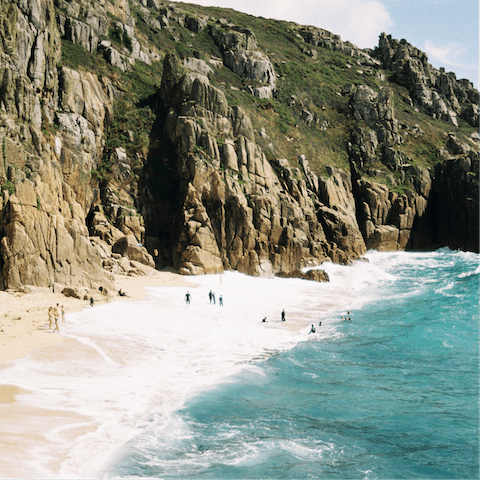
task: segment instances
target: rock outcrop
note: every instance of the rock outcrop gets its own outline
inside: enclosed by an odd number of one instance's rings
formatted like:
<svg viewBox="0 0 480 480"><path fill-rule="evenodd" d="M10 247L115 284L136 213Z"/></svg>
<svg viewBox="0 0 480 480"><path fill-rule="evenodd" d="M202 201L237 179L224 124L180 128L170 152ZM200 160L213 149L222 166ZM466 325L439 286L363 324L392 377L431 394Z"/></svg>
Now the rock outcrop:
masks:
<svg viewBox="0 0 480 480"><path fill-rule="evenodd" d="M303 158L304 172L292 169L286 160L279 160L270 165L259 146L254 142L251 122L240 108L230 108L222 91L210 85L207 78L191 72L183 72L179 62L174 56L167 56L160 96L165 102L168 98L170 110L165 120L165 133L176 149L178 157L178 173L184 195L174 245L174 264L180 271L193 273L216 272L226 269L234 269L254 275L268 274L282 270L290 270L330 258L347 263L365 252L365 246L356 222L348 176L341 176L342 185L339 190L328 181L320 187L319 180L308 168L308 162ZM320 195L320 188L327 204L312 201L311 194ZM340 196L344 201L339 208L333 204ZM308 184L303 178L305 174L310 179ZM220 138L224 146L219 146Z"/></svg>
<svg viewBox="0 0 480 480"><path fill-rule="evenodd" d="M397 152L395 147L402 141L398 131L398 122L395 117L394 111L393 92L388 88L383 88L377 93L372 88L365 85L356 86L352 85L346 85L343 90L343 94L348 94L350 99L350 108L354 118L361 126L357 126L352 132L349 147L350 159L361 169L366 170L378 160L394 172L405 163L403 158Z"/></svg>
<svg viewBox="0 0 480 480"><path fill-rule="evenodd" d="M61 38L80 46L89 52L101 52L107 62L124 72L131 70L137 61L149 64L153 61L159 60L158 54L139 42L136 33L134 16L132 14L128 0L117 0L113 2L71 2L64 0L56 0L57 12L56 18Z"/></svg>
<svg viewBox="0 0 480 480"><path fill-rule="evenodd" d="M443 119L449 122L457 128L458 124L456 117L460 116L471 125L478 127L478 92L468 80L457 80L454 72L446 73L444 69L436 70L429 64L427 55L403 39L399 41L394 39L389 35L381 33L379 44L372 55L379 60L383 66L394 73L393 81L407 88L413 101L426 108L434 117Z"/></svg>
<svg viewBox="0 0 480 480"><path fill-rule="evenodd" d="M395 113L392 89L382 88L377 92L365 85L346 85L341 92L348 96L351 114L357 122L352 130L348 146L356 207L356 214L367 248L386 251L410 249L425 249L437 244L456 246L458 241L446 242L444 233L439 236L439 230L436 224L440 219L432 215L432 204L438 204L437 200L431 199L432 183L444 169L439 165L436 172L429 171L426 167L412 165L413 160L401 152L401 146L411 137L417 137L423 134L418 126L410 131L403 125L401 129ZM388 178L390 185L363 178L361 171L372 177L382 173L374 167L380 163L385 165L391 173ZM456 142L450 136L445 146L456 158L469 152L470 146ZM419 52L401 44L403 53L415 55L415 62L408 57L407 65L423 65L427 71L426 57ZM462 216L474 217L478 211L478 204L462 202L462 207L470 211ZM399 193L394 190L398 183L399 176L410 188L404 193ZM463 199L467 193L467 189L457 188L454 193ZM478 179L474 173L470 174L471 187L478 183ZM453 194L444 188L440 195L449 197ZM470 249L476 243L473 234ZM382 57L391 69L397 68L389 63ZM379 44L384 45L385 39L383 35ZM468 194L470 199L472 195L470 187ZM427 83L423 83L423 88L427 89ZM450 201L444 198L440 203ZM425 96L418 96L417 101ZM436 155L441 156L441 150Z"/></svg>
<svg viewBox="0 0 480 480"><path fill-rule="evenodd" d="M360 208L358 214L364 235L367 248L383 251L390 251L410 249L422 250L433 244L430 217L426 215L429 197L416 192L410 192L401 195L390 190L386 185L359 180L357 184L357 198ZM431 182L427 171L427 182L429 191Z"/></svg>
<svg viewBox="0 0 480 480"><path fill-rule="evenodd" d="M259 51L254 34L250 29L240 28L233 24L221 22L212 27L212 35L216 44L219 46L222 52L225 65L235 73L241 77L253 82L251 90L254 95L260 98L271 98L275 91L275 74L273 66L267 55Z"/></svg>
<svg viewBox="0 0 480 480"><path fill-rule="evenodd" d="M2 78L0 136L3 160L0 164L0 177L3 195L0 204L0 288L19 288L22 284L49 286L56 284L112 288L114 279L105 268L105 257L111 254L111 249L99 248L96 240L91 240L87 224L87 216L98 199L99 192L92 172L100 165L105 139L105 129L113 120L114 87L106 77L100 79L94 74L57 66L60 58L60 36L80 45L88 51L97 50L96 40L108 31L107 11L99 7L94 11L102 15L95 15L90 3L85 11L76 3L58 2L63 11L72 14L67 18L56 14L52 1L15 2L5 1L1 7L2 27L0 34L2 49L0 72ZM97 218L95 233L113 243L120 238L104 218L103 230ZM128 15L128 2L117 2L111 13ZM142 228L133 222L125 233L138 233ZM151 258L144 263L151 264Z"/></svg>
<svg viewBox="0 0 480 480"><path fill-rule="evenodd" d="M314 281L319 282L329 282L329 276L325 271L317 269L311 269L306 272L302 272L299 268L290 272L278 272L275 276L282 278L296 278Z"/></svg>
<svg viewBox="0 0 480 480"><path fill-rule="evenodd" d="M90 169L97 165L106 109L110 107L109 98L98 80L91 75L65 70L58 72L56 67L60 52L60 39L56 28L53 1L11 2L2 2L2 20L11 23L8 31L1 30L3 50L1 60L0 75L3 79L0 94L2 109L0 129L3 157L0 167L3 195L0 205L1 231L0 256L0 288L18 288L23 284L47 286L55 283L110 287L112 279L102 268L101 260L90 244L85 223L85 210L94 199L94 190L88 185ZM57 124L55 135L45 135L42 126ZM29 124L29 129L22 122Z"/></svg>

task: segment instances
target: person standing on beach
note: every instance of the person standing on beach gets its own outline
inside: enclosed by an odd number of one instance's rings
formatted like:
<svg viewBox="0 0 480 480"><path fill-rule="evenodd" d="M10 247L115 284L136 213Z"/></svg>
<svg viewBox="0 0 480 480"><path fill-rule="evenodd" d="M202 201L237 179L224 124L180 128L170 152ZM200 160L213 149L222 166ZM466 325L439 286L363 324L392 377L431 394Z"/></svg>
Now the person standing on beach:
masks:
<svg viewBox="0 0 480 480"><path fill-rule="evenodd" d="M185 296L185 300L186 304L190 304L190 300L191 296L189 292L187 291L186 295Z"/></svg>
<svg viewBox="0 0 480 480"><path fill-rule="evenodd" d="M211 304L212 302L213 294L211 290L210 289L209 296L209 303Z"/></svg>
<svg viewBox="0 0 480 480"><path fill-rule="evenodd" d="M53 307L52 310L52 316L55 323L55 329L53 330L53 334L56 330L58 333L58 322L59 314L58 309L58 305L57 303L57 307Z"/></svg>
<svg viewBox="0 0 480 480"><path fill-rule="evenodd" d="M223 306L223 299L222 295L220 295L219 300L219 306Z"/></svg>
<svg viewBox="0 0 480 480"><path fill-rule="evenodd" d="M285 315L285 311L283 308L281 315L281 321L286 321Z"/></svg>
<svg viewBox="0 0 480 480"><path fill-rule="evenodd" d="M49 330L53 329L52 328L53 320L53 307L49 307L48 312Z"/></svg>
<svg viewBox="0 0 480 480"><path fill-rule="evenodd" d="M60 307L61 311L62 322L64 325L65 321L65 312L64 307L62 304Z"/></svg>
<svg viewBox="0 0 480 480"><path fill-rule="evenodd" d="M54 318L55 324L55 328L52 333L58 332L59 334L59 329L58 322L59 318L58 315L58 311ZM55 310L56 312L56 309Z"/></svg>

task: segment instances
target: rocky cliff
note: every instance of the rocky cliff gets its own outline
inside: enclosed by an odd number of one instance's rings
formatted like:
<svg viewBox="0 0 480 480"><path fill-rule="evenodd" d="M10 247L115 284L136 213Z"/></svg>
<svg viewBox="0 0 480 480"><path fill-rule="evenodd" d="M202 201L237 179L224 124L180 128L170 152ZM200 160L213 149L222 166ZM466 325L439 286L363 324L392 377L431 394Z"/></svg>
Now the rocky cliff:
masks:
<svg viewBox="0 0 480 480"><path fill-rule="evenodd" d="M251 17L236 12L153 0L3 0L0 9L0 142L2 146L0 216L0 288L7 289L29 284L62 289L65 285L113 288L113 272L146 275L151 267L171 267L184 274L217 273L230 268L257 276L289 271L330 260L347 264L368 250L428 249L443 246L478 251L478 94L470 82L431 67L425 54L407 43L382 34L377 49L364 51L324 30Z"/></svg>

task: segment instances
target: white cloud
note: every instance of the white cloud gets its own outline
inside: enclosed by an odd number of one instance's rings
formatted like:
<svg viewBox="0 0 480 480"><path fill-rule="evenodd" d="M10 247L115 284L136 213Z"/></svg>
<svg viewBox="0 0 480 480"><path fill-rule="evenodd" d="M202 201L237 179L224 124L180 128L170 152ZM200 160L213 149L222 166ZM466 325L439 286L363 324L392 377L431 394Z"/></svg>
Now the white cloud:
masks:
<svg viewBox="0 0 480 480"><path fill-rule="evenodd" d="M230 8L253 15L290 21L305 25L311 25L328 30L335 34L339 34L344 41L348 40L361 48L372 48L378 45L378 37L383 31L387 31L393 23L389 13L380 0L241 0L193 0L193 3L206 6L216 6Z"/></svg>
<svg viewBox="0 0 480 480"><path fill-rule="evenodd" d="M463 54L464 49L459 45L454 43L444 47L434 46L431 41L427 40L425 43L425 51L429 57L429 60L433 63L437 63L454 67L463 67L465 66L457 61L458 57Z"/></svg>

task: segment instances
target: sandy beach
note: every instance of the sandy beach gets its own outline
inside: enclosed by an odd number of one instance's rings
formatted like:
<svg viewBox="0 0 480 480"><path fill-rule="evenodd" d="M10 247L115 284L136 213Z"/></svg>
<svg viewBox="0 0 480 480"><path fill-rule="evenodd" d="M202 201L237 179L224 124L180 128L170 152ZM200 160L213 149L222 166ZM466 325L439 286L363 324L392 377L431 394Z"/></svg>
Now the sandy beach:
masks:
<svg viewBox="0 0 480 480"><path fill-rule="evenodd" d="M14 385L1 384L0 389L0 408L2 421L0 428L0 478L43 478L51 476L51 471L56 472L68 453L69 447L76 438L96 428L94 422L89 417L68 411L54 411L43 408L33 408L21 399L30 393ZM0 292L0 370L11 361L30 355L48 356L51 361L59 361L73 349L79 350L85 349L84 355L94 355L87 347L74 340L62 336L62 321L58 322L60 333L54 333L49 329L48 314L49 307L58 305L63 306L66 314L79 311L85 308L91 308L89 300L82 300L51 292L47 289L41 289L32 293L8 292ZM115 296L95 295L95 305L113 301L117 302L141 300L145 297L147 287L178 286L194 286L185 277L169 272L158 272L152 276L134 277L117 275ZM48 459L44 474L31 466L28 461L33 451L40 452ZM44 434L48 428L50 432L54 426L60 434L53 436ZM127 296L118 296L118 290L125 292Z"/></svg>

